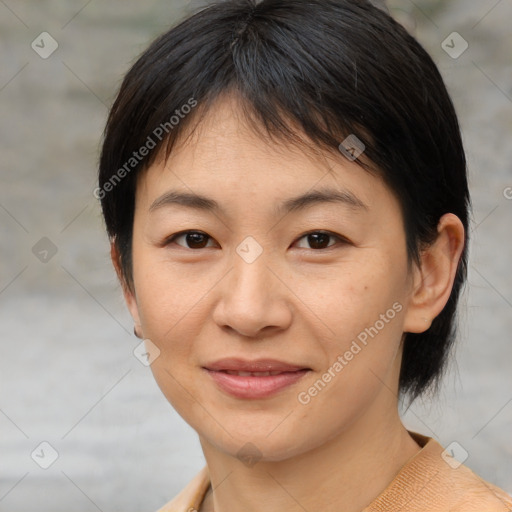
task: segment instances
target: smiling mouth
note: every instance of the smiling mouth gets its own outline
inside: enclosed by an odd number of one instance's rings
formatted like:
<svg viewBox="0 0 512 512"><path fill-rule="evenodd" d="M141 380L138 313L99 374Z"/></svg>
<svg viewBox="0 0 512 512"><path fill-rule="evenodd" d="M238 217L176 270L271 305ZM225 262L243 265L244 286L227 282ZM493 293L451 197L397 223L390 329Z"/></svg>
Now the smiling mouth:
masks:
<svg viewBox="0 0 512 512"><path fill-rule="evenodd" d="M258 371L254 372L231 370L214 370L203 368L216 386L221 391L225 394L238 399L249 400L262 399L274 397L297 383L307 374L311 372L311 369L300 369L289 371Z"/></svg>

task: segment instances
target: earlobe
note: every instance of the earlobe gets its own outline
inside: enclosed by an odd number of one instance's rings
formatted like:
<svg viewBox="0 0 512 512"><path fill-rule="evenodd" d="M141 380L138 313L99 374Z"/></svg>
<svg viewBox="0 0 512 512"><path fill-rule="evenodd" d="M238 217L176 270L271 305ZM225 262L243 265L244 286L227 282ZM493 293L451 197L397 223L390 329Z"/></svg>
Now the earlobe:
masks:
<svg viewBox="0 0 512 512"><path fill-rule="evenodd" d="M135 293L135 291L131 289L126 280L122 267L121 257L117 245L113 239L110 246L110 254L112 263L122 287L124 298L130 313L134 321L134 333L139 337L138 335L141 331L141 325Z"/></svg>
<svg viewBox="0 0 512 512"><path fill-rule="evenodd" d="M458 265L464 248L465 238L464 226L458 217L453 214L449 213L440 218L438 225L438 235L436 240L421 253L421 268L415 267L413 283L408 308L404 322L404 332L421 333L427 330L436 316L442 311L449 299L455 278Z"/></svg>

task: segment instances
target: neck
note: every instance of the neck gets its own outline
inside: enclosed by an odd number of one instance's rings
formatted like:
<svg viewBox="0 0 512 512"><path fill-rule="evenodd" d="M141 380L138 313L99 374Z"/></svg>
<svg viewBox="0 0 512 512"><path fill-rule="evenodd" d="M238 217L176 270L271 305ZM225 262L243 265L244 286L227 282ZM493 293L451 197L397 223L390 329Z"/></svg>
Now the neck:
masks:
<svg viewBox="0 0 512 512"><path fill-rule="evenodd" d="M401 423L396 406L393 410L394 414L383 413L390 410L388 402L384 409L374 408L361 417L348 428L320 446L292 458L280 461L260 461L253 466L247 467L234 457L219 450L201 437L201 442L209 470L213 489L205 499L201 512L227 512L231 510L243 510L249 512L296 512L302 510L321 510L325 512L338 512L342 503L344 512L358 512L370 504L387 486L407 461L417 453L420 449Z"/></svg>

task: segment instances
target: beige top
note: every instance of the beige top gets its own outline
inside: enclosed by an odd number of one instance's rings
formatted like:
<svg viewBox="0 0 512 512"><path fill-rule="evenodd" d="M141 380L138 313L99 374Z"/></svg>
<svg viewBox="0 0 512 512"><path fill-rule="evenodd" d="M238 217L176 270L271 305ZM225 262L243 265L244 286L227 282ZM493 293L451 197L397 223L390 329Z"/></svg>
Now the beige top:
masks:
<svg viewBox="0 0 512 512"><path fill-rule="evenodd" d="M419 452L407 462L383 492L361 512L512 512L512 497L499 488L483 480L464 465L459 465L455 460L443 453L443 447L433 439L410 431L411 435L422 448ZM174 499L161 508L157 512L197 512L210 485L209 470L206 465Z"/></svg>

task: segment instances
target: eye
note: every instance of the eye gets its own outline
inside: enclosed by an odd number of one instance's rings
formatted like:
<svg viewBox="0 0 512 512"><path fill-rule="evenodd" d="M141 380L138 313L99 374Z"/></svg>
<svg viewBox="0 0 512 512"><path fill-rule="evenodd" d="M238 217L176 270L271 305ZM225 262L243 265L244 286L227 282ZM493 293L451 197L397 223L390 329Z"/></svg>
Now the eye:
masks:
<svg viewBox="0 0 512 512"><path fill-rule="evenodd" d="M336 243L329 243L329 239L336 239L342 243L348 243L348 241L342 237L329 232L319 231L314 231L304 235L298 239L299 241L305 239L305 243L309 245L309 247L304 245L301 246L299 245L300 248L306 248L318 250L324 249L332 247Z"/></svg>
<svg viewBox="0 0 512 512"><path fill-rule="evenodd" d="M342 237L333 233L322 231L313 231L304 235L298 239L298 247L309 249L320 250L329 248L336 244L336 241L343 243L348 243L348 241ZM188 230L173 235L165 241L165 245L169 245L173 243L185 248L195 250L215 246L215 245L208 246L208 242L214 240L210 236L203 232L199 231ZM301 240L305 240L301 245ZM184 240L181 242L178 240Z"/></svg>
<svg viewBox="0 0 512 512"><path fill-rule="evenodd" d="M165 245L169 245L174 242L178 245L190 249L201 249L206 247L209 240L213 240L210 236L205 233L198 231L192 231L190 230L177 233L166 240ZM182 239L184 240L184 244L176 242Z"/></svg>

